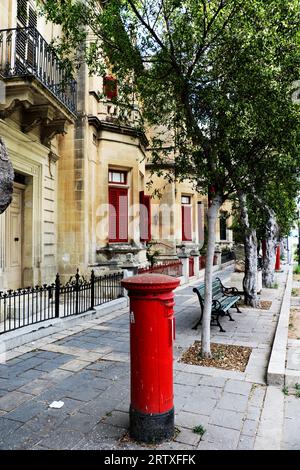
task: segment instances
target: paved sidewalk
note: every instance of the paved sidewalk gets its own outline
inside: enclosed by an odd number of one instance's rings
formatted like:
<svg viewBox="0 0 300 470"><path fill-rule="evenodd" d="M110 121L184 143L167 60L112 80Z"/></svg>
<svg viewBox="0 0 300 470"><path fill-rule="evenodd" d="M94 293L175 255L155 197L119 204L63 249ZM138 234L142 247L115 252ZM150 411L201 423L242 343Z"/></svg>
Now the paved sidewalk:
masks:
<svg viewBox="0 0 300 470"><path fill-rule="evenodd" d="M11 358L6 364L0 364L0 449L141 449L145 447L123 439L128 428L129 390L129 334L128 307L101 318L84 321L74 326L16 349L7 355ZM248 449L259 448L264 442L263 430L272 412L273 403L265 400L267 387L265 381L269 354L277 322L286 274L278 274L279 289L263 289L262 299L272 300L271 310L242 309L242 314L234 313L235 322L221 319L227 333L220 333L217 327L212 327L212 342L249 346L253 348L245 373L188 365L178 362L181 353L200 337L200 333L190 329L199 317L199 304L191 286L179 289L176 294L176 315L177 337L174 350L174 384L177 437L172 441L156 446L157 449ZM200 424L207 430L202 438L191 430ZM49 409L50 402L62 400L65 405L60 409ZM230 280L231 267L216 275ZM280 442L282 437L277 435L275 440ZM279 400L285 400L281 392ZM263 411L263 421L259 420Z"/></svg>
<svg viewBox="0 0 300 470"><path fill-rule="evenodd" d="M284 421L282 441L282 449L289 450L300 450L300 367L300 349L299 328L297 324L296 334L292 335L295 338L288 338L287 349L286 372L286 393L288 393L284 400ZM299 295L293 295L291 298L291 309L299 308L300 304L300 299ZM300 281L293 279L292 287L298 290L300 287ZM294 332L295 326L290 317L290 323L291 331Z"/></svg>

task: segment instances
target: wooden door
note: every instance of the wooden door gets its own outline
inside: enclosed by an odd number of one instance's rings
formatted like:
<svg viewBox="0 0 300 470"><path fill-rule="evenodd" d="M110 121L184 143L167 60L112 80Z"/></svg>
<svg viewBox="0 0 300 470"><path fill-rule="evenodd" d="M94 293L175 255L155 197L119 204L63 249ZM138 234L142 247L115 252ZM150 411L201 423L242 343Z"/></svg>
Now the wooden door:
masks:
<svg viewBox="0 0 300 470"><path fill-rule="evenodd" d="M19 187L14 187L13 198L12 202L6 212L6 261L7 285L9 289L16 289L22 286L22 261L23 215L23 190Z"/></svg>

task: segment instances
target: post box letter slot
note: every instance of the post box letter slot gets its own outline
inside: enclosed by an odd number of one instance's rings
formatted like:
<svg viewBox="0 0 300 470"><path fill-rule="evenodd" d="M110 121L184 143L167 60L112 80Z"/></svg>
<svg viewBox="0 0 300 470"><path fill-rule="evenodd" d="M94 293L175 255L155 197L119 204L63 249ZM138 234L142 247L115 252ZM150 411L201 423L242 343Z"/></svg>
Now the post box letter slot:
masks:
<svg viewBox="0 0 300 470"><path fill-rule="evenodd" d="M165 307L165 314L167 317L172 315L173 313L173 308L175 304L175 302L166 302L164 303Z"/></svg>

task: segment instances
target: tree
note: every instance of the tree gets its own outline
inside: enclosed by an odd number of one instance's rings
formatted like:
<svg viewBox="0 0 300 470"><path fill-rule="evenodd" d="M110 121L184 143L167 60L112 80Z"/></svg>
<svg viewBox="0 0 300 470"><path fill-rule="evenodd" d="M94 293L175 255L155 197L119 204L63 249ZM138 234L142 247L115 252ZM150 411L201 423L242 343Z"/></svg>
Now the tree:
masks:
<svg viewBox="0 0 300 470"><path fill-rule="evenodd" d="M259 304L256 285L257 263L257 238L266 240L266 250L263 268L263 279L265 287L272 287L274 283L275 261L275 254L277 242L282 238L288 236L292 226L297 217L296 197L300 188L298 178L292 167L288 165L289 159L285 160L286 168L284 172L285 178L278 181L268 180L263 188L263 192L261 195L257 190L255 193L246 195L240 192L239 207L240 219L243 229L242 231L244 239L245 253L245 274L243 282L245 297L245 304L255 307Z"/></svg>
<svg viewBox="0 0 300 470"><path fill-rule="evenodd" d="M199 192L209 193L207 258L205 276L206 287L202 331L202 355L210 356L210 327L212 295L212 270L215 240L215 227L218 210L223 202L238 190L245 192L255 184L256 161L266 162L274 152L281 153L278 143L282 132L282 116L278 120L275 114L281 111L276 107L281 99L285 104L285 116L291 108L287 105L290 83L297 79L299 54L294 40L300 23L295 1L272 0L267 3L262 0L112 0L106 1L46 0L44 7L49 20L62 25L65 36L58 50L65 56L78 49L78 45L86 44L85 56L92 72L102 73L108 62L119 81L122 99L130 106L137 95L147 126L161 126L172 134L172 145L166 148L163 137L157 136L152 141L152 162L157 172L168 157L174 165L166 178L191 179ZM277 78L285 73L285 80L277 84ZM78 61L72 57L73 65L81 61L79 56Z"/></svg>
<svg viewBox="0 0 300 470"><path fill-rule="evenodd" d="M278 242L284 237L288 236L293 225L297 217L297 213L296 198L300 188L300 182L297 173L299 170L292 165L286 165L290 161L287 159L285 163L285 168L282 168L285 178L280 180L269 182L264 195L263 200L256 195L256 200L261 207L261 214L259 231L261 238L266 241L266 251L263 266L263 283L265 287L272 287L274 283L275 261L276 247Z"/></svg>
<svg viewBox="0 0 300 470"><path fill-rule="evenodd" d="M0 214L3 213L11 202L12 198L13 189L14 173L12 164L9 159L7 150L4 142L0 136Z"/></svg>

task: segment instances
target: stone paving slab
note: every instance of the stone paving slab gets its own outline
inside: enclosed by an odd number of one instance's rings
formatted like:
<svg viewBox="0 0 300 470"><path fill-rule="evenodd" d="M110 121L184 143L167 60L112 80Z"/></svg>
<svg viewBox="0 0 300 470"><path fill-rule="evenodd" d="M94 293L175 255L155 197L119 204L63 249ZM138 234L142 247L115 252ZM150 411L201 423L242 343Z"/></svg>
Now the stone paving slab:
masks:
<svg viewBox="0 0 300 470"><path fill-rule="evenodd" d="M282 392L279 388L270 385L267 389L264 405L255 442L255 450L279 450L281 445L282 433L282 427L284 408L284 396Z"/></svg>
<svg viewBox="0 0 300 470"><path fill-rule="evenodd" d="M0 449L142 449L146 446L122 439L127 433L129 418L130 391L128 309L105 315L105 319L94 319L76 323L74 327L69 325L67 331L56 332L50 337L18 348L17 352L11 351L11 359L2 368L0 363L0 380L10 382L10 390L2 389L0 381ZM175 358L174 366L175 413L177 432L175 439L156 446L158 450L237 449L253 449L263 427L258 428L261 416L265 424L270 412L270 405L263 415L267 388L264 377L272 340L276 326L280 301L276 302L279 293L274 290L262 294L273 299L272 312L252 309L241 314L233 313L236 322L223 321L227 333L220 333L216 327L212 327L212 340L225 344L250 345L253 349L246 372L239 372L188 365L178 362L182 352L200 337L201 333L190 329L200 315L198 301L190 286L179 289L176 295L176 313L177 335L174 351ZM53 400L64 400L64 407L58 410L48 408ZM202 437L193 432L194 427L202 425L206 430ZM222 279L227 280L231 269L221 272Z"/></svg>

